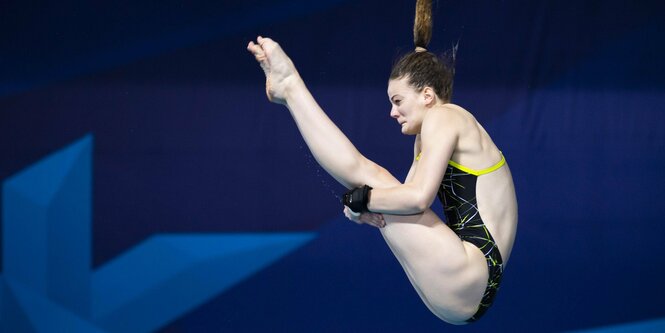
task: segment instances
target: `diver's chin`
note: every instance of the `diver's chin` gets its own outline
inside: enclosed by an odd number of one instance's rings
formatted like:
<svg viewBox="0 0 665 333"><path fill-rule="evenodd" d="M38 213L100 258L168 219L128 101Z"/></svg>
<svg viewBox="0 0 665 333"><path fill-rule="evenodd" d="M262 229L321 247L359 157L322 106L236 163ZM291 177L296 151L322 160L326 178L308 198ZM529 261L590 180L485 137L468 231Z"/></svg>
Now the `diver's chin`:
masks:
<svg viewBox="0 0 665 333"><path fill-rule="evenodd" d="M407 135L408 135L408 127L406 123L403 123L399 126L401 126L401 129L400 130L402 134Z"/></svg>
<svg viewBox="0 0 665 333"><path fill-rule="evenodd" d="M412 129L405 123L403 123L401 129L401 133L404 135L414 135L418 133L413 133Z"/></svg>

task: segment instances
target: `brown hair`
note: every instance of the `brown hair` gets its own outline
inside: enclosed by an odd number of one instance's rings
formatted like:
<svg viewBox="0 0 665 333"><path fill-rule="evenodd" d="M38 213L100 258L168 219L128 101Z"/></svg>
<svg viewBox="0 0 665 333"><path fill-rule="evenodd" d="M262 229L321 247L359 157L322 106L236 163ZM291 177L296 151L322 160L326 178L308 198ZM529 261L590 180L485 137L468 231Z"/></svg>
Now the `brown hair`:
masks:
<svg viewBox="0 0 665 333"><path fill-rule="evenodd" d="M440 57L426 50L431 39L432 31L432 0L417 0L416 5L416 12L414 24L414 43L416 47L415 51L410 52L402 57L394 64L391 72L390 79L400 79L406 77L409 83L419 91L428 86L433 88L438 97L445 102L450 102L452 93L456 47L445 53Z"/></svg>

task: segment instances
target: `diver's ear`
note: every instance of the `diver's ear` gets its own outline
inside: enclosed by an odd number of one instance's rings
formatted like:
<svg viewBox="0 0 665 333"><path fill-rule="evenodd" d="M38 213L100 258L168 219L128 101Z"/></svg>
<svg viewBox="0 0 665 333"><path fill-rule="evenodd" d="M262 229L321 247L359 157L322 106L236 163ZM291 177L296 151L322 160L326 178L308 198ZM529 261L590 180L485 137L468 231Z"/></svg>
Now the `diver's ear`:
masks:
<svg viewBox="0 0 665 333"><path fill-rule="evenodd" d="M425 87L423 90L423 96L426 106L432 106L435 104L437 99L434 90L430 87Z"/></svg>

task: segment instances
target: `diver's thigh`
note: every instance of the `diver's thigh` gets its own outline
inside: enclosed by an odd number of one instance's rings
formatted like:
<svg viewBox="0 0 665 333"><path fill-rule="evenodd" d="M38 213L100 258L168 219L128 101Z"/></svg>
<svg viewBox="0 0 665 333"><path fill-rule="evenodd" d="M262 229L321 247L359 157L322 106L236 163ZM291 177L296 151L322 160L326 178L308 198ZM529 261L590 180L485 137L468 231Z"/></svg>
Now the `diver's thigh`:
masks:
<svg viewBox="0 0 665 333"><path fill-rule="evenodd" d="M418 216L384 216L386 220L386 227L382 229L383 236L389 244L418 293L431 311L443 319L448 321L473 315L479 303L487 284L487 269L484 256L478 248L469 243L464 242L431 211Z"/></svg>

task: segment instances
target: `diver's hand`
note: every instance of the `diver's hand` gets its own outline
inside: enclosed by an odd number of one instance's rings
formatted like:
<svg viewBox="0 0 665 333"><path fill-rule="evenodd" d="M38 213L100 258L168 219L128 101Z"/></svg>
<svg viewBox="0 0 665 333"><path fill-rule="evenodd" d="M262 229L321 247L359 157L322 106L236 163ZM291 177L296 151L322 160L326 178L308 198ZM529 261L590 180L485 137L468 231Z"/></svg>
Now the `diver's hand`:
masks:
<svg viewBox="0 0 665 333"><path fill-rule="evenodd" d="M383 228L386 224L382 214L378 213L370 213L372 212L364 213L357 213L353 211L349 208L345 206L344 211L345 216L350 220L356 223L361 224L365 223L378 228Z"/></svg>
<svg viewBox="0 0 665 333"><path fill-rule="evenodd" d="M266 78L266 93L270 101L281 104L286 104L287 96L291 88L301 80L297 71L293 63L278 44L269 38L265 38L258 36L256 44L252 41L248 42L247 50L251 52L259 63L265 74Z"/></svg>

